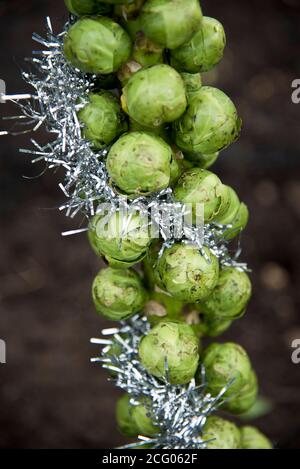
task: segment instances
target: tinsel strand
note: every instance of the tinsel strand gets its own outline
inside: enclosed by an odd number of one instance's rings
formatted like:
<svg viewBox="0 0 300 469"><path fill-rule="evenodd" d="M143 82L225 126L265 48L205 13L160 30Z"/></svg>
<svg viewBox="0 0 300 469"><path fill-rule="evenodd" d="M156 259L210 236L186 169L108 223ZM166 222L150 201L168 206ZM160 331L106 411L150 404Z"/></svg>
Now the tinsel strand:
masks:
<svg viewBox="0 0 300 469"><path fill-rule="evenodd" d="M99 356L90 360L94 362L100 362L105 369L109 370L117 387L128 393L131 397L131 405L138 405L143 398L148 398L151 403L149 410L151 417L159 429L158 434L152 438L139 435L139 441L121 448L125 449L134 448L150 444L153 449L205 449L208 442L202 439L201 434L207 418L211 414L226 400L223 396L231 385L230 381L215 398L206 392L205 371L202 367L201 380L200 386L193 380L187 385L171 385L167 379L159 380L147 372L142 365L138 357L138 346L141 339L148 332L150 327L145 317L135 316L126 322L124 320L118 328L106 329L102 331L103 338L90 340L94 344L105 346ZM116 344L119 349L118 354L110 354L110 348ZM166 363L166 377L168 375Z"/></svg>

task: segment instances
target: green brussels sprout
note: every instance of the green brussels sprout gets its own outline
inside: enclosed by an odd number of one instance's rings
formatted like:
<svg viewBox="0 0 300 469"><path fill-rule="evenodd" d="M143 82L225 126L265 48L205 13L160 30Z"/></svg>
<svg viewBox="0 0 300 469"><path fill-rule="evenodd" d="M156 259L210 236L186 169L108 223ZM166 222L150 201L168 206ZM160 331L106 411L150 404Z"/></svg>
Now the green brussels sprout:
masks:
<svg viewBox="0 0 300 469"><path fill-rule="evenodd" d="M154 327L141 341L139 347L139 356L142 364L149 373L159 378L167 378L171 384L187 384L194 376L198 367L199 355L199 340L190 325L171 322L161 322ZM168 368L166 371L166 363Z"/></svg>
<svg viewBox="0 0 300 469"><path fill-rule="evenodd" d="M201 310L205 313L219 319L233 320L239 317L244 311L251 297L251 283L249 277L246 273L234 268L227 267L220 270L218 282L215 288L208 298L201 302Z"/></svg>
<svg viewBox="0 0 300 469"><path fill-rule="evenodd" d="M142 284L141 278L138 273L131 269L126 270L107 267L98 273L94 280L92 288L92 294L95 307L98 313L111 320L120 321L128 318L142 310L147 300L147 294Z"/></svg>
<svg viewBox="0 0 300 469"><path fill-rule="evenodd" d="M206 72L210 70L221 61L226 43L226 39L224 30L222 24L214 18L204 17L200 28L189 41L184 43L181 47L171 51L171 64L178 70L191 73L202 72Z"/></svg>
<svg viewBox="0 0 300 469"><path fill-rule="evenodd" d="M148 227L148 220L138 212L132 213L114 212L111 216L99 215L94 216L91 221L89 227L88 235L90 243L95 253L100 256L103 255L111 265L120 268L127 268L139 262L144 258L151 243L151 239Z"/></svg>
<svg viewBox="0 0 300 469"><path fill-rule="evenodd" d="M119 70L117 74L118 78L122 85L122 86L126 85L126 84L133 75L143 67L140 64L133 60L129 60L131 61L126 62Z"/></svg>
<svg viewBox="0 0 300 469"><path fill-rule="evenodd" d="M229 194L228 201L227 205L224 208L221 213L220 213L215 217L214 221L224 225L229 224L234 220L238 212L240 205L240 201L236 193L230 186L226 186Z"/></svg>
<svg viewBox="0 0 300 469"><path fill-rule="evenodd" d="M206 246L203 249L205 255L200 253L198 248L192 245L177 243L164 251L157 264L157 274L165 290L176 298L186 302L197 302L209 296L217 284L219 273L219 264L217 259Z"/></svg>
<svg viewBox="0 0 300 469"><path fill-rule="evenodd" d="M151 128L159 127L164 123L172 122L180 117L185 111L187 104L185 89L182 79L178 73L168 65L162 64L143 69L134 74L123 89L123 93L121 100L123 109L130 117L141 125Z"/></svg>
<svg viewBox="0 0 300 469"><path fill-rule="evenodd" d="M130 195L139 194L145 194L158 191L169 186L172 154L172 149L165 141L156 135L144 132L131 132L121 137L114 145L109 152L106 165L109 174L112 180L121 190Z"/></svg>
<svg viewBox="0 0 300 469"><path fill-rule="evenodd" d="M214 416L209 416L206 422L202 433L202 437L203 441L207 441L206 449L238 449L240 446L241 437L240 432L237 426L233 423L227 420Z"/></svg>
<svg viewBox="0 0 300 469"><path fill-rule="evenodd" d="M129 394L124 394L117 402L116 412L116 416L119 429L125 436L133 437L141 434L145 436L152 436L157 435L159 431L159 427L154 424L153 420L150 415L151 411L149 409L149 401L145 399L143 404L139 404L131 403L131 398Z"/></svg>
<svg viewBox="0 0 300 469"><path fill-rule="evenodd" d="M180 46L189 40L193 35L201 26L202 14L201 8L198 0L148 0L144 5L141 11L140 18L143 31L148 37L162 46L170 49L174 49Z"/></svg>
<svg viewBox="0 0 300 469"><path fill-rule="evenodd" d="M132 45L130 38L122 27L109 18L101 16L81 17L75 24L71 26L66 35L64 41L64 52L67 60L74 66L83 72L97 74L109 74L119 69L130 57Z"/></svg>
<svg viewBox="0 0 300 469"><path fill-rule="evenodd" d="M225 402L224 409L234 414L242 414L246 412L252 408L256 401L258 392L258 388L257 377L253 369L250 374L248 382L244 386L240 391L240 392L235 395L231 396L229 400Z"/></svg>
<svg viewBox="0 0 300 469"><path fill-rule="evenodd" d="M159 291L152 291L150 294L149 301L145 304L144 309L144 313L148 320L152 327L153 326L160 322L164 322L168 321L175 322L184 322L184 317L182 313L183 306L183 302L163 292Z"/></svg>
<svg viewBox="0 0 300 469"><path fill-rule="evenodd" d="M232 321L230 320L221 320L214 317L210 317L210 315L205 315L203 321L205 325L205 335L209 337L215 337L219 336L228 330L232 323Z"/></svg>
<svg viewBox="0 0 300 469"><path fill-rule="evenodd" d="M228 342L223 344L214 343L208 346L205 350L202 357L202 363L204 366L206 371L207 391L213 395L211 396L217 396L223 389L232 380L231 384L224 395L224 397L230 397L240 392L249 381L251 377L251 364L248 356L244 349L237 344Z"/></svg>
<svg viewBox="0 0 300 469"><path fill-rule="evenodd" d="M240 449L273 449L273 446L270 440L262 433L256 428L251 426L245 426L240 429L241 436L241 440Z"/></svg>
<svg viewBox="0 0 300 469"><path fill-rule="evenodd" d="M124 394L118 401L116 407L116 419L119 431L124 435L130 437L137 437L139 433L137 426L135 422L132 417L130 401L130 397L128 394Z"/></svg>
<svg viewBox="0 0 300 469"><path fill-rule="evenodd" d="M142 66L147 67L163 63L163 49L152 41L142 34L139 34L135 42L133 47L132 58Z"/></svg>
<svg viewBox="0 0 300 469"><path fill-rule="evenodd" d="M79 120L83 125L82 133L84 138L90 141L95 149L99 150L103 148L113 141L119 135L127 130L127 124L122 113L119 103L115 96L111 93L107 91L102 91L97 93L89 93L88 98L88 103L81 109L77 112Z"/></svg>
<svg viewBox="0 0 300 469"><path fill-rule="evenodd" d="M241 119L238 118L237 111L233 103L227 95L220 90L216 88L208 86L202 86L198 93L189 96L189 105L185 113L173 125L176 144L182 151L206 154L211 154L222 150L227 147L237 139L239 135L241 127Z"/></svg>
<svg viewBox="0 0 300 469"><path fill-rule="evenodd" d="M209 168L215 163L219 156L219 152L214 153L210 154L193 153L185 152L185 155L186 159L193 163L194 165L203 169L207 169Z"/></svg>
<svg viewBox="0 0 300 469"><path fill-rule="evenodd" d="M110 14L112 10L111 6L106 4L100 0L65 0L65 4L70 12L77 16L92 15L96 14L101 15L105 15Z"/></svg>
<svg viewBox="0 0 300 469"><path fill-rule="evenodd" d="M241 203L235 218L230 223L231 227L227 228L223 235L226 240L230 240L240 234L240 232L244 230L247 225L249 218L249 212L247 206L243 203Z"/></svg>
<svg viewBox="0 0 300 469"><path fill-rule="evenodd" d="M192 208L193 218L195 219L198 212L198 205L204 205L204 222L210 222L214 220L220 212L223 206L227 204L228 198L229 196L227 188L213 172L199 168L193 168L193 169L186 171L179 180L177 185L174 190L174 196L176 200L181 202L184 204L192 204Z"/></svg>
<svg viewBox="0 0 300 469"><path fill-rule="evenodd" d="M200 73L191 74L189 73L180 73L180 74L185 86L187 95L188 97L199 91L202 86L202 78Z"/></svg>
<svg viewBox="0 0 300 469"><path fill-rule="evenodd" d="M149 404L145 399L144 405L142 404L136 405L132 407L132 418L138 430L139 434L150 437L159 434L159 426L155 425L151 416L151 412Z"/></svg>

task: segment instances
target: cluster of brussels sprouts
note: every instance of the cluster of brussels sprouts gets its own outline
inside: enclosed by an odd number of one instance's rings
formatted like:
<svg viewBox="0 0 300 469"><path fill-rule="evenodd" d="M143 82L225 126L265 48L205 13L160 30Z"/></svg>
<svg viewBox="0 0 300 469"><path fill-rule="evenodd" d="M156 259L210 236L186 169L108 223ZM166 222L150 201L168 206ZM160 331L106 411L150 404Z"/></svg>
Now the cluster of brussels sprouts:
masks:
<svg viewBox="0 0 300 469"><path fill-rule="evenodd" d="M224 28L215 18L204 17L198 0L136 0L128 1L66 0L66 4L71 13L78 17L69 29L64 40L64 52L68 61L82 72L96 76L95 88L84 102L78 104L78 118L82 128L82 136L89 141L96 152L111 145L107 160L107 170L114 188L131 197L153 193L173 185L188 167L206 169L216 160L220 151L230 145L238 136L241 125L234 103L220 90L209 86L202 86L201 73L209 71L221 60L226 42ZM184 196L178 187L178 198Z"/></svg>
<svg viewBox="0 0 300 469"><path fill-rule="evenodd" d="M215 416L209 416L200 435L202 441L206 442L206 449L272 449L272 444L269 439L256 428L252 426L243 426L240 428L232 422L223 418ZM142 404L134 402L128 394L124 394L118 401L116 411L116 415L119 431L127 437L136 437L140 434L150 437L154 437L158 435L161 430L153 420L151 413L151 407L146 403ZM146 447L151 448L151 444Z"/></svg>
<svg viewBox="0 0 300 469"><path fill-rule="evenodd" d="M224 387L231 381L231 385L223 396L222 410L235 414L243 413L253 405L257 394L257 380L249 359L244 349L235 343L211 344L201 353L197 336L190 325L172 322L164 322L155 326L146 337L142 339L139 351L142 362L149 372L159 378L166 375L165 362L167 358L169 369L169 378L172 383L179 384L189 382L193 376L201 384L201 373L197 364L201 363L205 366L206 374L207 389L212 396L217 396ZM246 426L239 429L234 423L216 416L209 416L201 434L202 439L206 442L207 449L272 449L272 443L254 427ZM136 437L140 434L150 437L159 435L163 428L157 424L151 410L151 402L136 402L126 394L118 401L116 415L119 430L125 435L131 437Z"/></svg>
<svg viewBox="0 0 300 469"><path fill-rule="evenodd" d="M193 223L196 219L198 203L204 205L204 223L224 225L224 238L229 241L244 229L248 221L248 210L232 188L222 183L218 176L207 169L216 161L220 152L235 141L241 129L241 121L232 100L219 89L202 85L201 73L211 70L222 58L226 42L223 26L216 19L203 16L199 0L64 0L68 9L76 18L64 38L64 51L67 61L82 72L91 75L96 87L78 106L77 113L83 135L96 153L104 148L108 150L106 168L115 192L130 198L152 195L168 187L172 188L175 201L192 205ZM213 344L201 351L200 340L202 336L214 337L225 331L232 322L243 315L251 294L251 284L247 274L235 268L221 267L217 258L207 246L200 252L197 247L179 242L166 249L158 256L161 244L151 238L147 220L141 212L129 213L118 211L110 215L98 214L90 221L88 237L97 256L103 256L108 264L95 278L92 291L96 312L111 320L123 320L144 312L153 328L140 342L139 357L145 369L158 379L166 379L166 361L168 366L168 379L173 384L185 384L194 378L201 382L201 366L205 365L208 391L215 396L232 381L224 396L223 409L235 413L245 412L253 405L257 394L257 380L246 352L235 343ZM203 437L211 441L210 448L267 448L271 446L268 440L255 429L246 426L240 430L233 424L217 417L208 417ZM136 403L126 394L117 404L117 418L121 431L129 436L157 434L158 427L151 417L151 402ZM131 268L143 261L143 274Z"/></svg>

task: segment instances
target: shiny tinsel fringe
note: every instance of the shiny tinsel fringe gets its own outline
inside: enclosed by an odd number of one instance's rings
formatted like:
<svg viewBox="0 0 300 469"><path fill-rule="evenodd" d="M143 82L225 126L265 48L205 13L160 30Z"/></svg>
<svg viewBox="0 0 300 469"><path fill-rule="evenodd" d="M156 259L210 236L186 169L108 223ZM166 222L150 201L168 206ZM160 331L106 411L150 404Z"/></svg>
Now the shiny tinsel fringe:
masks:
<svg viewBox="0 0 300 469"><path fill-rule="evenodd" d="M149 445L153 448L160 449L205 449L208 442L202 439L201 434L208 416L212 414L226 398L221 399L233 382L230 382L215 398L206 392L205 372L202 368L202 375L201 384L197 385L193 379L188 385L171 385L167 379L160 381L146 371L141 364L138 357L138 346L141 339L148 331L150 326L145 318L135 316L126 322L122 322L120 327L102 330L102 339L91 339L91 343L104 346L100 356L92 359L92 362L99 362L111 373L112 379L118 387L131 396L131 405L137 405L142 402L145 406L145 398L152 404L149 408L149 414L159 429L157 436L149 438L140 434L138 442L122 448L135 448L139 446ZM112 346L118 348L118 354L109 352Z"/></svg>

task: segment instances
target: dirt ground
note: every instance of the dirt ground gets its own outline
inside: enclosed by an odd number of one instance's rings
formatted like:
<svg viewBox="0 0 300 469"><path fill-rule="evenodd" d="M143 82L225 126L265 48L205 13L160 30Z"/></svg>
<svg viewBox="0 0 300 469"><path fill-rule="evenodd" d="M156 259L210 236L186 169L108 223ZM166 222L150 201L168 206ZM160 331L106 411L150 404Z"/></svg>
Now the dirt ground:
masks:
<svg viewBox="0 0 300 469"><path fill-rule="evenodd" d="M90 357L97 354L97 347L89 345L89 338L98 336L105 323L93 310L90 292L91 283L101 264L90 249L85 236L61 237L61 232L76 228L79 222L67 218L55 208L64 200L58 184L63 175L50 173L37 177L43 168L31 165L30 159L17 151L19 147L30 147L28 137L1 137L0 146L1 195L0 200L1 221L0 306L0 338L7 342L7 365L0 365L0 448L112 448L126 441L117 432L114 419L114 404L119 394L100 367L89 363ZM206 82L222 88L234 99L244 120L244 128L240 141L224 152L214 169L226 183L233 185L250 208L251 220L242 241L242 258L251 265L254 294L245 318L236 322L221 340L236 340L248 350L258 375L262 394L272 402L272 411L258 419L256 423L280 448L300 448L300 366L291 362L292 341L300 336L299 308L300 304L300 131L300 106L291 103L291 81L300 77L299 42L300 14L298 0L235 1L208 0L201 2L206 15L218 17L227 30L228 44L224 60L217 71L204 78ZM0 2L0 77L6 81L9 93L25 90L19 75L23 57L30 55L32 49L31 32L43 32L45 15L50 15L58 29L66 16L63 2L10 0ZM0 104L0 115L13 114L13 109ZM4 121L0 129L8 126Z"/></svg>

